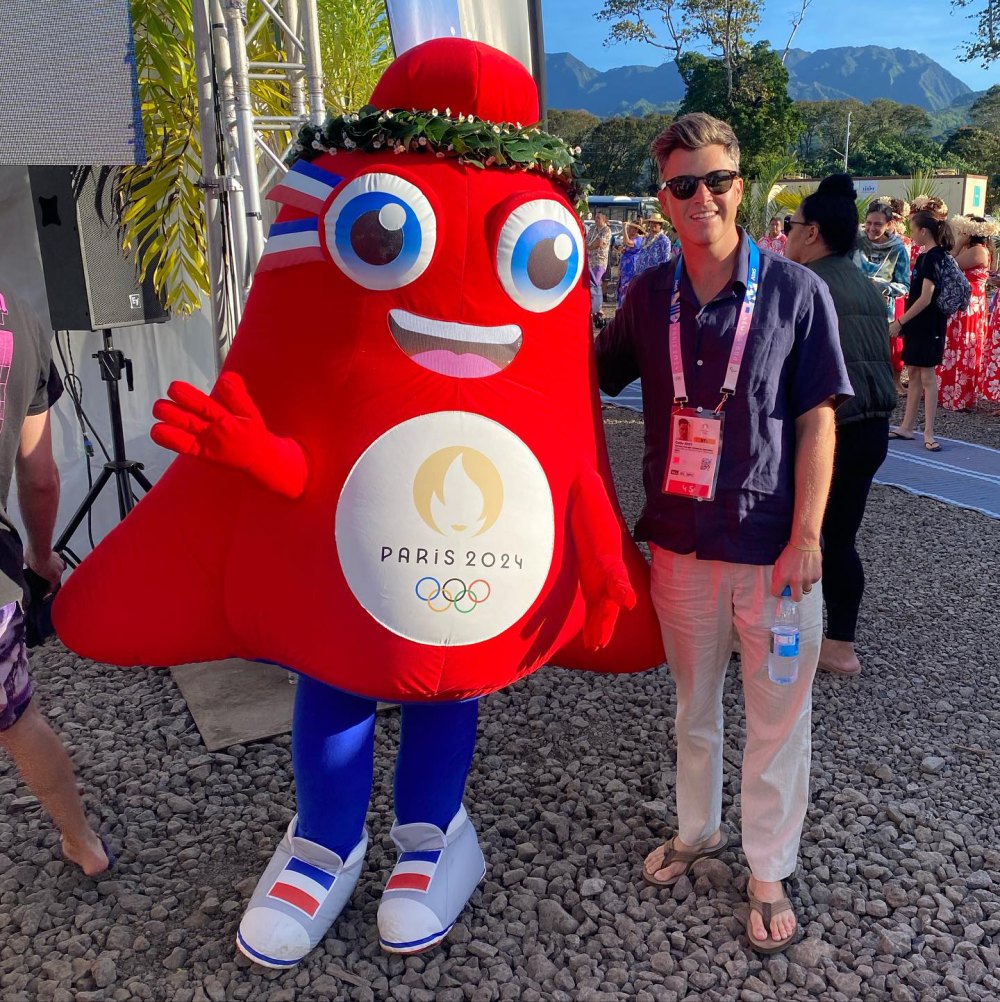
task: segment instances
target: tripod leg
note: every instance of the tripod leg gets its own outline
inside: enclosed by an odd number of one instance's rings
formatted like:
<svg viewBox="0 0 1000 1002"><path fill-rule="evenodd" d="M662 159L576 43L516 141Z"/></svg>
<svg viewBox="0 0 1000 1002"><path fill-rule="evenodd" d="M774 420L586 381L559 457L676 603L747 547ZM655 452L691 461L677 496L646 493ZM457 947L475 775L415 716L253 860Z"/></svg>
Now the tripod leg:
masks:
<svg viewBox="0 0 1000 1002"><path fill-rule="evenodd" d="M101 491L112 475L112 470L105 466L83 500L72 518L53 546L53 550L58 553L65 549L71 538L90 510Z"/></svg>
<svg viewBox="0 0 1000 1002"><path fill-rule="evenodd" d="M147 494L152 489L152 485L143 472L137 467L132 467L130 471L132 475L144 490Z"/></svg>

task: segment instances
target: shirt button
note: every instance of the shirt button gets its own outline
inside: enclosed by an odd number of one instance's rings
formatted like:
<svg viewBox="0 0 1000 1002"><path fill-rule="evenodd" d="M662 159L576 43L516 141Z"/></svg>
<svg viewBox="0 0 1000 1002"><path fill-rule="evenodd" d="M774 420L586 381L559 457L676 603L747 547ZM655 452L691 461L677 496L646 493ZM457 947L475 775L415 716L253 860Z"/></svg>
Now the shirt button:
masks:
<svg viewBox="0 0 1000 1002"><path fill-rule="evenodd" d="M698 359L696 363L698 366L702 366L703 364L703 360L699 359Z"/></svg>

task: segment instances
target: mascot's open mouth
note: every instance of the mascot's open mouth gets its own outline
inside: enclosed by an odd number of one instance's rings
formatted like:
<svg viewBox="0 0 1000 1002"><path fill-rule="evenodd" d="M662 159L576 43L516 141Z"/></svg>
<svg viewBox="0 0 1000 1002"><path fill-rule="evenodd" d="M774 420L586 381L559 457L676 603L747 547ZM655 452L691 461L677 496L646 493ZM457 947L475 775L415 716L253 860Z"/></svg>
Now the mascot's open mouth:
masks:
<svg viewBox="0 0 1000 1002"><path fill-rule="evenodd" d="M447 376L462 378L479 378L495 374L505 368L514 359L522 344L521 328L514 324L492 327L429 319L400 309L389 311L389 327L397 344L414 361L426 369Z"/></svg>

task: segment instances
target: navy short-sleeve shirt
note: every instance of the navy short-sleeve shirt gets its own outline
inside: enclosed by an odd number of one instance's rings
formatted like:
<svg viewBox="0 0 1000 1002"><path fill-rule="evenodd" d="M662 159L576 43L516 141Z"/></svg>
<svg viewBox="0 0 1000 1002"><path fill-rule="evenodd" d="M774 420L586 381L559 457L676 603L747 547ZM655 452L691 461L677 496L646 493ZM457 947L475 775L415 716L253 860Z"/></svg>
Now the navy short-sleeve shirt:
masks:
<svg viewBox="0 0 1000 1002"><path fill-rule="evenodd" d="M643 474L646 502L636 528L636 538L697 558L751 564L773 564L790 537L794 499L795 419L830 399L836 405L853 394L840 347L837 318L827 286L812 271L763 249L758 296L735 394L727 403L716 500L706 502L662 493L674 396L668 343L669 307L676 262L661 265L635 278L622 307L596 341L601 390L613 396L637 378L641 379L645 430ZM741 229L741 245L732 284L704 307L699 304L686 273L681 276L681 343L689 406L711 410L717 407L748 277L749 237Z"/></svg>

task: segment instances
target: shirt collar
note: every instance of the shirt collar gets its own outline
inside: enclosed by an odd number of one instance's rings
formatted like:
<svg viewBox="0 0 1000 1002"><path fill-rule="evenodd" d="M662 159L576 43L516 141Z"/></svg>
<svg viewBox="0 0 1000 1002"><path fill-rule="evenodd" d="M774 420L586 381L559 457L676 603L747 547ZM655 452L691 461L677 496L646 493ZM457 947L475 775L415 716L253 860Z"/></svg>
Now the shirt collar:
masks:
<svg viewBox="0 0 1000 1002"><path fill-rule="evenodd" d="M749 236L743 227L737 227L740 237L740 245L729 293L722 293L714 298L713 302L732 297L742 299L746 292L749 274ZM694 303L698 302L685 268L681 278L680 293L682 298ZM673 278L673 268L670 272L669 287L672 288Z"/></svg>

